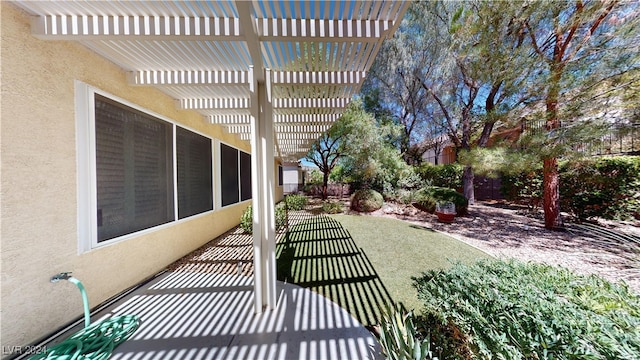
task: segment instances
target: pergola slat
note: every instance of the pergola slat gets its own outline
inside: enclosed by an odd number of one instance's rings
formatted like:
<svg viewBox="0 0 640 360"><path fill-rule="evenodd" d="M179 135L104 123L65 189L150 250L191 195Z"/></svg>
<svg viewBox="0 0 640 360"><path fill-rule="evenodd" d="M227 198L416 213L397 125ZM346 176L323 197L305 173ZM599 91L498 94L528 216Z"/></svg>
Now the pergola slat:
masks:
<svg viewBox="0 0 640 360"><path fill-rule="evenodd" d="M102 15L58 15L48 14L32 18L32 34L38 38L50 40L114 40L132 37L139 37L148 40L167 40L180 41L201 40L206 37L215 36L218 41L231 40L241 41L245 39L241 33L239 19L226 17L222 18L203 17L157 16L151 15L147 16L131 15L124 16Z"/></svg>
<svg viewBox="0 0 640 360"><path fill-rule="evenodd" d="M248 71L237 71L195 70L140 70L133 72L127 72L129 82L134 85L227 85L235 85L248 84L250 80Z"/></svg>
<svg viewBox="0 0 640 360"><path fill-rule="evenodd" d="M301 37L311 40L321 40L330 38L333 41L344 41L377 42L393 25L393 21L385 20L363 20L341 19L309 19L275 18L261 18L256 20L256 25L259 32L259 36L262 41L295 41Z"/></svg>

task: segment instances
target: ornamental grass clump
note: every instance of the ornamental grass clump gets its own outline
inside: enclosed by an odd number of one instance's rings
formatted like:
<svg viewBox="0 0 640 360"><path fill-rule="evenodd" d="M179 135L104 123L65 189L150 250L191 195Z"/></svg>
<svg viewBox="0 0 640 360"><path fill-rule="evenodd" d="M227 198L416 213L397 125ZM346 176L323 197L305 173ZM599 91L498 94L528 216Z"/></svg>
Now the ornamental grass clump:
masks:
<svg viewBox="0 0 640 360"><path fill-rule="evenodd" d="M625 284L613 284L597 276L579 276L565 269L544 265L514 261L482 261L472 265L456 264L448 270L430 271L414 281L420 298L425 304L426 325L441 332L433 335L436 339L457 334L463 338L463 342L452 340L448 344L457 344L457 349L440 349L448 355L440 358L457 358L464 354L472 354L472 358L485 359L640 359L640 297L631 293Z"/></svg>

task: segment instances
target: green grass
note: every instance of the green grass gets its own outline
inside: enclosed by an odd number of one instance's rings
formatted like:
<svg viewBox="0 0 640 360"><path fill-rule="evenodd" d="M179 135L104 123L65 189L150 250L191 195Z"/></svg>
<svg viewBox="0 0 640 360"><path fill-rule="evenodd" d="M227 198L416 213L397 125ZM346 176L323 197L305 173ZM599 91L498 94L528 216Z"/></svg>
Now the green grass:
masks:
<svg viewBox="0 0 640 360"><path fill-rule="evenodd" d="M400 221L368 216L320 215L291 226L276 246L277 274L279 280L294 283L312 290L332 300L348 311L365 325L377 325L380 319L379 309L392 300L401 302L410 309L421 309L416 290L412 287L412 277L417 277L427 270L447 268L452 264L447 259L469 263L489 255L447 236Z"/></svg>
<svg viewBox="0 0 640 360"><path fill-rule="evenodd" d="M412 277L420 277L425 271L444 269L451 267L452 263L458 261L462 263L471 264L477 260L491 258L488 254L444 234L399 220L368 216L338 215L330 215L335 219L349 232L355 243L367 255L393 300L402 302L409 310L414 309L419 312L422 308L422 304L417 297L417 292L413 285Z"/></svg>
<svg viewBox="0 0 640 360"><path fill-rule="evenodd" d="M337 221L321 214L291 227L276 246L277 268L277 276L279 280L294 283L318 293L332 300L344 308L364 325L376 325L379 321L379 308L389 302L390 298L368 258L354 242L350 235Z"/></svg>

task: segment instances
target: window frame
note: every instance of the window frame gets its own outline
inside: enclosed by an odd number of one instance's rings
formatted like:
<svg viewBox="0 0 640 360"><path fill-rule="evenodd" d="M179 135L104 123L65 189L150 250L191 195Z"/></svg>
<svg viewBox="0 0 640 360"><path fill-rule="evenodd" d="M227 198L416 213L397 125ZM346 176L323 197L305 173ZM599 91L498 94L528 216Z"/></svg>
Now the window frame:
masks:
<svg viewBox="0 0 640 360"><path fill-rule="evenodd" d="M217 184L215 196L216 200L215 204L217 209L224 209L236 205L252 201L253 195L247 199L243 200L242 195L241 158L240 153L248 154L251 160L251 153L245 151L235 146L221 140L217 139L215 141L215 147L217 150L215 160L214 159L216 176L215 179ZM222 205L222 165L221 156L222 154L221 145L224 145L237 151L238 181L237 180L238 192L238 201L226 205Z"/></svg>
<svg viewBox="0 0 640 360"><path fill-rule="evenodd" d="M188 220L215 212L218 199L217 195L216 158L215 144L218 140L212 137L124 99L80 81L76 80L75 85L76 158L77 182L77 222L78 254L84 253L170 227ZM174 219L165 223L119 236L114 238L98 242L97 207L96 131L95 104L95 98L96 94L148 115L158 120L169 123L172 133L172 147L173 187L172 191ZM212 172L212 210L199 213L180 219L178 212L178 192L177 145L176 136L178 127L202 136L211 140Z"/></svg>
<svg viewBox="0 0 640 360"><path fill-rule="evenodd" d="M174 128L175 148L174 152L176 168L175 169L176 182L175 186L176 190L176 201L178 202L176 205L176 220L182 220L210 212L215 211L215 180L214 176L215 168L214 164L215 162L214 155L215 157L214 146L214 139L208 136L183 126L175 124ZM210 173L211 187L210 191L211 197L210 201L211 209L183 217L180 217L180 208L179 177L178 148L178 129L181 129L203 137L209 140L210 154Z"/></svg>

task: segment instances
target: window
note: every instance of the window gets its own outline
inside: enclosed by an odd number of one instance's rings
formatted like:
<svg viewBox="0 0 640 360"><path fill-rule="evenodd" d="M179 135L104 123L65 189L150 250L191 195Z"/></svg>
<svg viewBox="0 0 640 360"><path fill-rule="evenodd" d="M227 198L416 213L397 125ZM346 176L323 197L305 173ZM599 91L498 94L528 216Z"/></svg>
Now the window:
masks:
<svg viewBox="0 0 640 360"><path fill-rule="evenodd" d="M113 98L81 82L76 82L76 122L78 169L78 225L80 253L96 247L120 240L129 235L213 210L213 156L212 139L179 126L170 121Z"/></svg>
<svg viewBox="0 0 640 360"><path fill-rule="evenodd" d="M251 199L252 195L252 188L251 165L251 155L247 153L240 151L240 178L241 186L240 190L241 194L241 201Z"/></svg>
<svg viewBox="0 0 640 360"><path fill-rule="evenodd" d="M97 201L97 224L98 242L159 225L174 220L173 191L172 126L133 109L96 94L95 101L96 177Z"/></svg>
<svg viewBox="0 0 640 360"><path fill-rule="evenodd" d="M278 186L283 186L283 167L280 165L278 165Z"/></svg>
<svg viewBox="0 0 640 360"><path fill-rule="evenodd" d="M221 201L221 205L225 206L251 199L251 155L230 146L220 143L220 163Z"/></svg>
<svg viewBox="0 0 640 360"><path fill-rule="evenodd" d="M204 212L213 210L212 150L211 139L182 128L177 126L176 131L177 173L178 205L178 218L180 219Z"/></svg>
<svg viewBox="0 0 640 360"><path fill-rule="evenodd" d="M229 146L220 143L221 184L221 196L222 206L225 206L239 202L239 179L238 150Z"/></svg>

